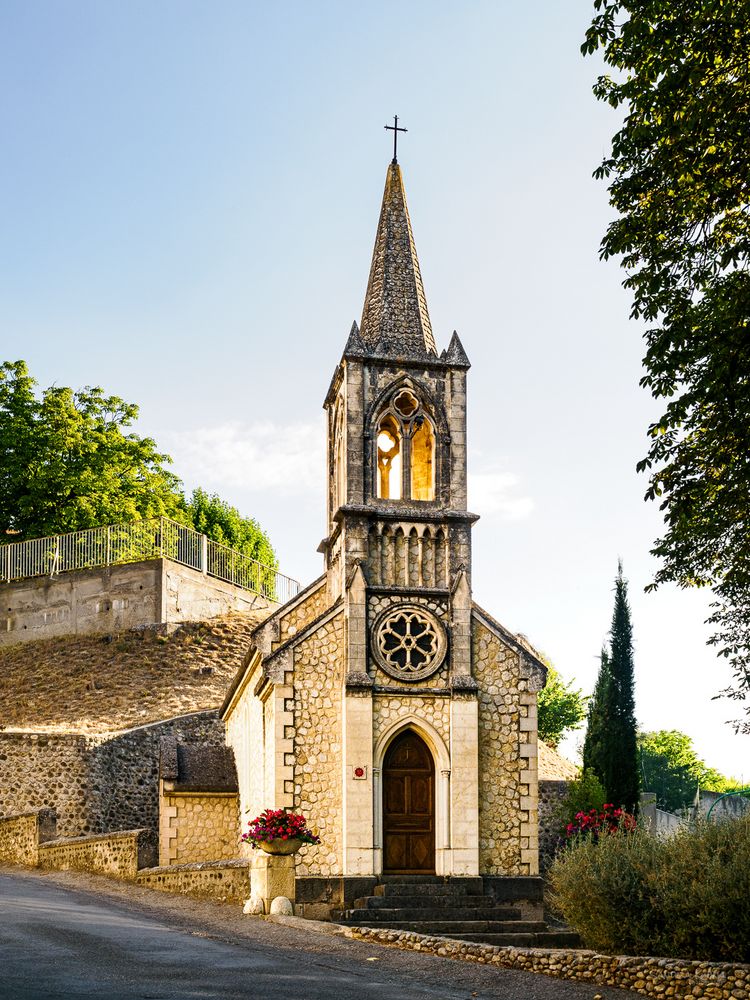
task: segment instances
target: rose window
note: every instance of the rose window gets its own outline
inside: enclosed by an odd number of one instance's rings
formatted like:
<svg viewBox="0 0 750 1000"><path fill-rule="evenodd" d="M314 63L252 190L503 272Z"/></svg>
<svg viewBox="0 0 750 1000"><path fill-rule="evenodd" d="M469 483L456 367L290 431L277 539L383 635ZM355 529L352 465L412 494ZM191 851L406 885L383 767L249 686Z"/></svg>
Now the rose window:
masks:
<svg viewBox="0 0 750 1000"><path fill-rule="evenodd" d="M389 675L402 680L419 680L429 676L438 669L444 659L446 644L445 634L442 624L423 608L415 606L401 607L385 612L375 624L373 650L377 662Z"/></svg>

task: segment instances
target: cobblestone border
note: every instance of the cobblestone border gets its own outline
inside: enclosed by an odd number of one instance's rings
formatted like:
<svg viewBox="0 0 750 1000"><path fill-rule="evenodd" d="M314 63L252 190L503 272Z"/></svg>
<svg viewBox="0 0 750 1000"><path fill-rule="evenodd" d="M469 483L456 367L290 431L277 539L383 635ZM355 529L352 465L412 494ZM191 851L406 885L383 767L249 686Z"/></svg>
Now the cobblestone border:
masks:
<svg viewBox="0 0 750 1000"><path fill-rule="evenodd" d="M666 997L679 997L685 1000L748 1000L750 996L750 964L707 962L651 957L609 956L586 950L542 949L523 949L480 944L404 931L349 926L344 932L347 937L371 941L398 948L543 974L558 978L632 990L642 995L662 1000Z"/></svg>

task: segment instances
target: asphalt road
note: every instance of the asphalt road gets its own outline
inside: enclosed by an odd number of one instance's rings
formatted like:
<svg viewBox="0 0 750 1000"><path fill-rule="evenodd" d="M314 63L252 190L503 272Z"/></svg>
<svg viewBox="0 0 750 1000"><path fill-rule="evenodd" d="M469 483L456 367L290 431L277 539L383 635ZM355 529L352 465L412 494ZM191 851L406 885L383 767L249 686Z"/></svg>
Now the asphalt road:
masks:
<svg viewBox="0 0 750 1000"><path fill-rule="evenodd" d="M236 907L199 903L129 887L109 888L104 881L78 877L16 872L0 874L0 999L5 1000L104 998L111 1000L204 998L278 1000L406 1000L428 998L443 1000L549 1000L591 1000L595 996L623 1000L624 992L397 950L239 916Z"/></svg>

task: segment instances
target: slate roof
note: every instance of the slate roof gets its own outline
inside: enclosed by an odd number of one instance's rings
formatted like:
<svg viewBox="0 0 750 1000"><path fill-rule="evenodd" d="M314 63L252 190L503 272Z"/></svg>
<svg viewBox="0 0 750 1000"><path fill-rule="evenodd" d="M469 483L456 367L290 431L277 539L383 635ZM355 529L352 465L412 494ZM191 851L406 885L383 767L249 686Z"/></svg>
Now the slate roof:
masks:
<svg viewBox="0 0 750 1000"><path fill-rule="evenodd" d="M174 791L191 792L238 792L238 784L233 750L227 746L196 745L180 744L170 737L161 740L159 777L171 784Z"/></svg>

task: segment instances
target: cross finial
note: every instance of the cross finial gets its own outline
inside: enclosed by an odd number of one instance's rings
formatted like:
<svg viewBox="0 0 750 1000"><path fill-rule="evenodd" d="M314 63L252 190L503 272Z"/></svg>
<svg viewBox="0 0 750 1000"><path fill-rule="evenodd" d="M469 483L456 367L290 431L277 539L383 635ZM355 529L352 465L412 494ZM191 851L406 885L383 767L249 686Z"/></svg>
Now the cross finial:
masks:
<svg viewBox="0 0 750 1000"><path fill-rule="evenodd" d="M383 127L387 130L390 130L394 132L394 150L392 163L397 164L397 141L398 133L409 131L405 128L398 126L398 116L394 114L394 126L387 125Z"/></svg>

